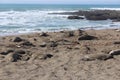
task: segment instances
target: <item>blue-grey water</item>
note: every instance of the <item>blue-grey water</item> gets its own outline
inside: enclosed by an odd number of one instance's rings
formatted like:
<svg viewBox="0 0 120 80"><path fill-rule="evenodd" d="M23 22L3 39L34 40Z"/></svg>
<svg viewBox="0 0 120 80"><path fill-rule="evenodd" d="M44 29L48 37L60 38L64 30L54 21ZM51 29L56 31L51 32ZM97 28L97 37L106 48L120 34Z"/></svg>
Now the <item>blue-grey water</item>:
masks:
<svg viewBox="0 0 120 80"><path fill-rule="evenodd" d="M67 17L68 15L48 14L48 13L72 11L85 10L102 9L116 10L120 10L120 5L56 5L58 4L50 5L32 4L0 4L0 35L16 34L23 33L35 32L44 31L57 31L67 29L72 30L80 28L85 29L92 29L90 28L98 29L115 28L120 28L120 23L118 22L112 22L111 20L97 21L90 21L85 19L83 20L68 20Z"/></svg>

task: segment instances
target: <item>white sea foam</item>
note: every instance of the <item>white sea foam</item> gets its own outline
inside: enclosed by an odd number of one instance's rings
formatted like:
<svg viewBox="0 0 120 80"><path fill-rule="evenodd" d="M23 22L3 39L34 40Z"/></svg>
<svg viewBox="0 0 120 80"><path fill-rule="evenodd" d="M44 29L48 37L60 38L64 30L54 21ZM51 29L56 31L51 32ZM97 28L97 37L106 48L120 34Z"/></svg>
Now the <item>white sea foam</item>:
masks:
<svg viewBox="0 0 120 80"><path fill-rule="evenodd" d="M96 10L116 10L120 11L120 8L91 8L89 9Z"/></svg>
<svg viewBox="0 0 120 80"><path fill-rule="evenodd" d="M67 15L53 15L55 14L50 15L47 13L53 13L58 12L56 13L64 12L66 11L46 11L34 10L20 11L16 11L10 10L12 11L1 11L0 14L0 30L1 30L0 32L13 32L11 31L16 32L14 31L19 32L29 32L29 31L31 32L33 30L40 29L44 30L48 28L57 26L56 21L62 20L66 19Z"/></svg>
<svg viewBox="0 0 120 80"><path fill-rule="evenodd" d="M1 11L0 14L0 35L3 34L9 34L26 33L32 32L47 31L57 31L66 29L70 29L74 30L80 28L90 28L88 29L97 28L109 28L110 26L115 27L119 27L120 24L118 23L111 24L111 21L107 20L109 21L97 21L81 20L68 20L67 17L68 15L51 14L47 14L50 13L54 13L67 12L65 11L61 11L63 10L58 11L54 11L42 10L44 11L38 10L32 10L20 11L16 11L13 10L9 11Z"/></svg>
<svg viewBox="0 0 120 80"><path fill-rule="evenodd" d="M21 26L19 25L26 26L36 26L40 24L43 24L41 23L48 20L52 20L54 18L58 18L62 16L58 15L54 16L56 15L48 15L48 13L52 13L56 11L44 11L34 10L30 10L32 11L8 11L0 12L0 25L5 26ZM57 11L58 12L64 12L62 11Z"/></svg>

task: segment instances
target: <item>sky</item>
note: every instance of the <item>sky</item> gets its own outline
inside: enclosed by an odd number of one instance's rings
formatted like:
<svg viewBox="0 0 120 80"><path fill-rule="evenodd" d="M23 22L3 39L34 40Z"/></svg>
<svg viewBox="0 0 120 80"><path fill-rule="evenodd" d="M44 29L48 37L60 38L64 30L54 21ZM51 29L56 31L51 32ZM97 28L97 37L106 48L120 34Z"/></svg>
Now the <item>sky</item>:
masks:
<svg viewBox="0 0 120 80"><path fill-rule="evenodd" d="M38 4L120 4L120 0L0 0L0 3L18 3L19 4L21 3L24 4L22 3L27 4L35 4L33 3Z"/></svg>

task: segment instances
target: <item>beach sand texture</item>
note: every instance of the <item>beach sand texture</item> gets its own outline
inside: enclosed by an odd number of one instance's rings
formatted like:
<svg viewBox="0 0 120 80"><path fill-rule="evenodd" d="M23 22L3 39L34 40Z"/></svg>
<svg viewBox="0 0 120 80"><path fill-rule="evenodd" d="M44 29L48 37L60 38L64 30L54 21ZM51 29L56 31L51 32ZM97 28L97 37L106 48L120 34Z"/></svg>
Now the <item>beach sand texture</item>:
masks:
<svg viewBox="0 0 120 80"><path fill-rule="evenodd" d="M10 36L0 37L0 80L120 80L120 55L115 55L109 58L104 56L96 57L94 56L103 54L105 55L109 55L110 51L115 50L120 50L120 31L115 29L108 29L106 30L88 30L84 31L80 30L72 31L49 32L45 33L39 33L27 34ZM86 58L86 55L88 59L84 59ZM92 55L92 57L90 56L88 55Z"/></svg>

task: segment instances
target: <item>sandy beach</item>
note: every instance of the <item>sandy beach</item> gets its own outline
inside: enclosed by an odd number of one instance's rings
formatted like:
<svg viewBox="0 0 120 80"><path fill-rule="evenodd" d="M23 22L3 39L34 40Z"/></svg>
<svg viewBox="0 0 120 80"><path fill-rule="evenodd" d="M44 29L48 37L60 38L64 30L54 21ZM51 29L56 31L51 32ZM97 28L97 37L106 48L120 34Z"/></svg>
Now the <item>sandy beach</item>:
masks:
<svg viewBox="0 0 120 80"><path fill-rule="evenodd" d="M24 34L20 35L8 36L0 37L0 80L120 80L120 29L112 29L96 30L92 29L94 30L88 30L82 31L84 30L68 31L53 32L39 33Z"/></svg>

